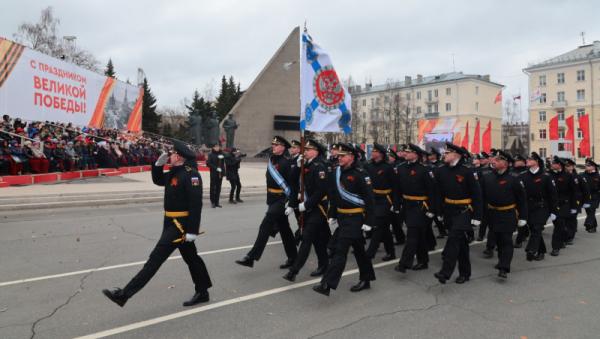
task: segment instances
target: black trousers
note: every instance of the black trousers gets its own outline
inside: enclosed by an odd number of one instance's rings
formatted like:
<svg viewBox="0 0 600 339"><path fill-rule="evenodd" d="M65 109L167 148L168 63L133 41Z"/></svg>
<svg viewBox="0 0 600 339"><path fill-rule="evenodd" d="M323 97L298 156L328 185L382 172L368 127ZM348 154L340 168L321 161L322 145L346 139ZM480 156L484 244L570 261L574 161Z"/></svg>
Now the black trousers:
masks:
<svg viewBox="0 0 600 339"><path fill-rule="evenodd" d="M485 238L487 232L488 226L487 227L487 222L484 217L479 227L478 234L478 238L482 239Z"/></svg>
<svg viewBox="0 0 600 339"><path fill-rule="evenodd" d="M438 230L438 233L441 235L446 235L448 234L448 230L447 230L445 225L443 221L439 221L436 217L433 222Z"/></svg>
<svg viewBox="0 0 600 339"><path fill-rule="evenodd" d="M577 214L571 214L570 216L566 218L565 223L565 241L573 240L577 231L578 222L577 219Z"/></svg>
<svg viewBox="0 0 600 339"><path fill-rule="evenodd" d="M270 236L275 236L279 232L282 240L285 252L289 261L293 261L296 259L297 253L294 236L289 223L288 218L284 213L278 214L267 212L260 225L258 234L252 249L248 252L247 256L254 260L258 261L261 257Z"/></svg>
<svg viewBox="0 0 600 339"><path fill-rule="evenodd" d="M559 250L563 247L566 240L566 231L565 227L566 219L567 218L559 216L553 221L554 227L552 237L552 250Z"/></svg>
<svg viewBox="0 0 600 339"><path fill-rule="evenodd" d="M310 253L311 246L315 248L319 268L328 266L327 245L331 237L329 226L325 217L321 213L319 209L305 212L304 221L304 226L302 230L302 239L299 247L297 256L290 270L295 273L298 273L305 264Z"/></svg>
<svg viewBox="0 0 600 339"><path fill-rule="evenodd" d="M163 229L161 236L158 242L143 267L124 288L124 295L128 298L132 297L146 285L156 273L160 267L172 253L176 249L178 249L184 261L187 265L194 283L196 292L201 292L205 291L212 286L212 283L205 265L203 261L198 254L194 242L185 242L173 243L174 240L180 239L183 236L173 223L172 219L165 217Z"/></svg>
<svg viewBox="0 0 600 339"><path fill-rule="evenodd" d="M440 273L449 278L451 277L457 263L458 263L459 276L470 277L471 275L471 265L469 255L469 248L466 230L462 230L451 227L449 233L442 255L443 259L443 264Z"/></svg>
<svg viewBox="0 0 600 339"><path fill-rule="evenodd" d="M586 228L586 230L592 230L597 228L598 224L596 217L596 209L595 207L585 208L586 214L586 218L584 222L584 224Z"/></svg>
<svg viewBox="0 0 600 339"><path fill-rule="evenodd" d="M369 258L373 259L376 253L379 248L381 242L383 242L386 253L391 255L395 255L395 250L392 233L390 229L390 215L386 216L377 216L374 223L375 223L368 248L366 252Z"/></svg>
<svg viewBox="0 0 600 339"><path fill-rule="evenodd" d="M406 243L403 249L402 256L399 262L399 265L410 269L413 265L413 261L416 254L417 263L422 264L428 264L429 260L428 251L428 247L426 241L426 229L423 225L423 227L407 227L407 234Z"/></svg>
<svg viewBox="0 0 600 339"><path fill-rule="evenodd" d="M512 232L494 232L498 248L498 263L496 267L497 269L501 269L510 272L510 267L513 256L514 251L514 247L512 239Z"/></svg>
<svg viewBox="0 0 600 339"><path fill-rule="evenodd" d="M375 280L375 272L370 258L366 254L364 247L365 239L356 239L340 236L336 241L334 255L330 262L325 274L322 279L331 288L336 289L346 266L348 250L352 247L359 270L359 279L362 281L370 281Z"/></svg>
<svg viewBox="0 0 600 339"><path fill-rule="evenodd" d="M486 249L491 250L493 250L496 246L497 244L496 233L495 233L490 225L487 225L488 229L489 229L487 238L486 243Z"/></svg>
<svg viewBox="0 0 600 339"><path fill-rule="evenodd" d="M526 247L526 252L534 254L541 254L546 253L546 249L545 242L543 238L543 231L545 227L545 223L538 223L536 224L529 224L528 226L530 229L530 235L529 240Z"/></svg>
<svg viewBox="0 0 600 339"><path fill-rule="evenodd" d="M530 235L530 231L529 227L521 227L517 229L517 235L515 239L515 243L523 243Z"/></svg>
<svg viewBox="0 0 600 339"><path fill-rule="evenodd" d="M221 175L217 171L214 175L211 171L210 180L210 198L211 204L215 205L219 205L219 200L221 192L222 181L223 179Z"/></svg>
<svg viewBox="0 0 600 339"><path fill-rule="evenodd" d="M402 215L402 211L398 214L394 213L391 218L392 229L396 242L400 243L404 243L406 239L406 237L402 227L404 222L404 219Z"/></svg>
<svg viewBox="0 0 600 339"><path fill-rule="evenodd" d="M231 187L229 197L229 201L234 200L234 195L236 200L240 200L241 184L239 177L238 177L236 178L229 179L230 185Z"/></svg>

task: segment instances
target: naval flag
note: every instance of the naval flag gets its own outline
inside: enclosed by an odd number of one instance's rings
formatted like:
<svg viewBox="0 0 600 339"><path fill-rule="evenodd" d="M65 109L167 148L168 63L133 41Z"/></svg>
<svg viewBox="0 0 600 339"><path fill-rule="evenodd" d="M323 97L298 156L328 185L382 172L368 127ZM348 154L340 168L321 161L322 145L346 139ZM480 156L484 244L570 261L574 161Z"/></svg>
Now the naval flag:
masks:
<svg viewBox="0 0 600 339"><path fill-rule="evenodd" d="M347 134L351 132L351 96L344 87L334 68L329 54L314 42L306 30L302 36L302 42L300 64L300 87L301 107L300 126L301 130L307 130L317 132L343 132Z"/></svg>

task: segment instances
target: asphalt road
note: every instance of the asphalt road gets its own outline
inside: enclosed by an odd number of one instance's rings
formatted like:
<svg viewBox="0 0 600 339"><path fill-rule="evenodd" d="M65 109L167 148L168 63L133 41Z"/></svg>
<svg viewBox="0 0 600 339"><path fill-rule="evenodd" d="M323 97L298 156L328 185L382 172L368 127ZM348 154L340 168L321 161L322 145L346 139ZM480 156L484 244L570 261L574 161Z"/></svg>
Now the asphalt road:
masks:
<svg viewBox="0 0 600 339"><path fill-rule="evenodd" d="M180 305L194 292L187 268L181 259L176 257L166 262L151 282L122 309L108 301L101 293L102 288L124 285L140 268L161 232L161 204L152 204L5 213L0 219L0 338L62 338L111 336L117 338L482 338L598 338L600 331L600 295L598 289L600 278L600 235L587 233L580 227L574 245L562 251L558 258L547 256L543 262L526 262L523 250L517 250L509 280L505 282L498 281L493 267L496 261L481 258L482 244L472 244L473 277L464 286L451 283L440 285L432 275L439 269L441 243L432 255L429 270L402 274L393 271L394 263L381 263L381 251L375 261L377 279L370 290L355 294L348 291L357 278L353 256L349 256L347 272L338 289L328 298L315 293L310 288L316 281L307 275L317 264L313 255L294 284L281 279L284 272L278 268L285 256L278 237L268 246L262 259L251 270L234 264L234 260L243 256L253 242L265 208L263 198L253 198L235 208L225 204L223 209L204 209L202 226L206 233L196 241L209 270L215 286L210 290L212 302L193 308L185 308ZM548 245L552 229L547 227L546 238Z"/></svg>

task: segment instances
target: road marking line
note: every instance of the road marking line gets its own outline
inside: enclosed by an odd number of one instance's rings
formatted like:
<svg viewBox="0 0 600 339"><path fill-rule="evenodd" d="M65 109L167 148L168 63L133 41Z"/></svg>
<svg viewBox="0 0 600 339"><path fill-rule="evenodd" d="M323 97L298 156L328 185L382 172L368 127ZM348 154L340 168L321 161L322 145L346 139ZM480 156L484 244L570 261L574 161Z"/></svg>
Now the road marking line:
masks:
<svg viewBox="0 0 600 339"><path fill-rule="evenodd" d="M69 272L58 274L36 277L4 282L0 282L0 287L15 285L25 283L59 278L72 276L86 274L92 272L96 272L109 270L123 268L140 265L142 265L147 261L138 261L129 263L107 266L96 268ZM253 245L247 245L236 247L207 251L197 253L200 255L208 255L229 252L240 250L249 249L253 247ZM183 258L179 255L170 257L166 260L174 260ZM267 245L272 245L281 244L281 241L275 241L271 242L268 242Z"/></svg>
<svg viewBox="0 0 600 339"><path fill-rule="evenodd" d="M314 284L319 283L322 278L316 278L310 280L286 286L271 289L235 298L233 298L210 304L146 320L126 325L103 331L83 336L77 337L74 339L89 339L102 338L134 330L185 317L195 314L231 305L272 295L281 293ZM374 268L380 268L396 264L396 261L389 261L373 265ZM346 276L358 273L358 268L344 271L342 276ZM431 255L442 252L443 248L427 252ZM468 246L472 246L484 243L486 241L474 241ZM546 224L545 227L553 227L553 224ZM584 220L586 217L579 217L578 220ZM514 231L513 235L518 233ZM600 215L599 212L596 216Z"/></svg>

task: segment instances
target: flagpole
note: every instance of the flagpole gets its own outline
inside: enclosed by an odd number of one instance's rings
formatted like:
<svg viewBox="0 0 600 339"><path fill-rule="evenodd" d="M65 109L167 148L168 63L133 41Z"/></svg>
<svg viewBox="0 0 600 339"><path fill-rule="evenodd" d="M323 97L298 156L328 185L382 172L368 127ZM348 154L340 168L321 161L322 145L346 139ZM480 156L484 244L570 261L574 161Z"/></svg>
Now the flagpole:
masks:
<svg viewBox="0 0 600 339"><path fill-rule="evenodd" d="M301 134L300 141L300 154L301 158L300 171L300 182L299 199L300 203L304 203L304 189L305 191L304 183L305 179L304 172L305 161L304 157L305 139L305 129L299 125ZM299 55L299 64L298 62L299 67L300 91L302 90L302 65L301 67L302 59L301 55L302 51L302 34L300 34ZM304 227L304 212L299 212L298 225L301 235ZM300 118L302 115L302 101L299 97L300 105ZM304 23L304 28L303 32L307 32L306 19Z"/></svg>

